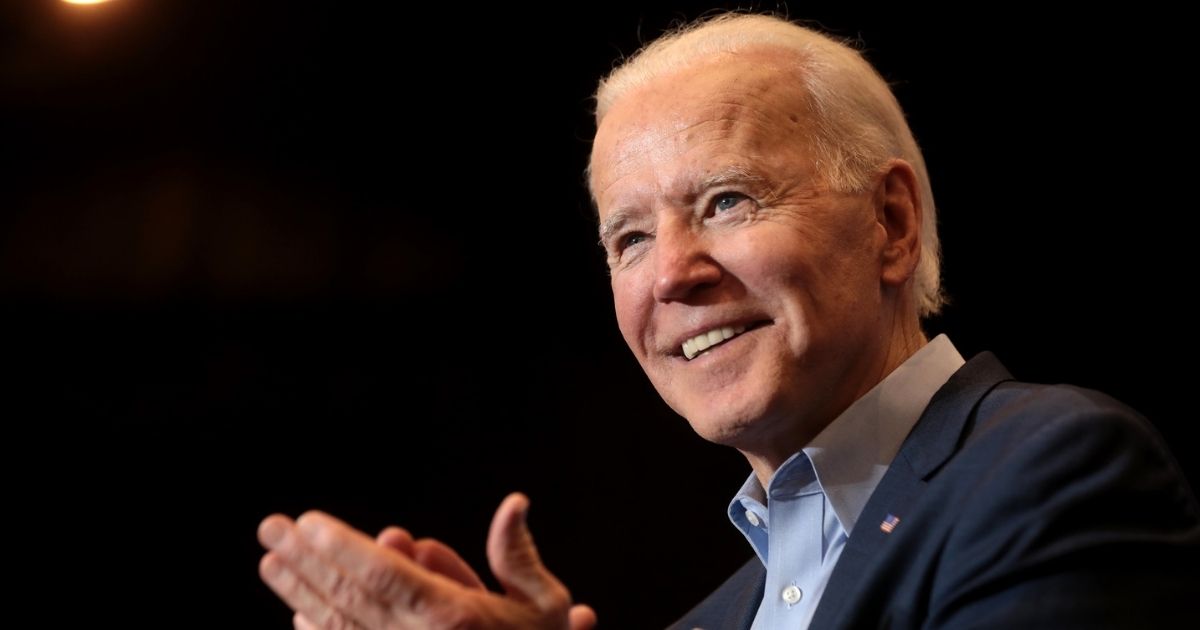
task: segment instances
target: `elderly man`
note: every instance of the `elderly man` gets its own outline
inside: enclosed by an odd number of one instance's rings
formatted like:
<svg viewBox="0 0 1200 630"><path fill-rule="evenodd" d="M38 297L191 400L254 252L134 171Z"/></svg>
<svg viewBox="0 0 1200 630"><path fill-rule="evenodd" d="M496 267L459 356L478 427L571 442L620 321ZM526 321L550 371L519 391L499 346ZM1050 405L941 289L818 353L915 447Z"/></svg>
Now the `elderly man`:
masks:
<svg viewBox="0 0 1200 630"><path fill-rule="evenodd" d="M1199 594L1200 509L1164 447L1141 417L1095 391L1017 383L990 354L965 361L945 336L927 340L919 321L941 306L933 199L921 156L892 93L858 53L821 35L770 16L723 16L660 38L600 84L590 175L621 333L661 396L705 438L740 450L753 471L730 505L729 516L756 556L678 624L679 628L976 627L1155 627L1186 624L1187 598ZM433 540L417 541L395 528L372 540L324 514L267 518L260 528L263 579L296 611L296 627L590 628L596 621L541 564L523 520L528 499L514 494L500 506L488 537L488 561L507 594L490 594L455 552Z"/></svg>

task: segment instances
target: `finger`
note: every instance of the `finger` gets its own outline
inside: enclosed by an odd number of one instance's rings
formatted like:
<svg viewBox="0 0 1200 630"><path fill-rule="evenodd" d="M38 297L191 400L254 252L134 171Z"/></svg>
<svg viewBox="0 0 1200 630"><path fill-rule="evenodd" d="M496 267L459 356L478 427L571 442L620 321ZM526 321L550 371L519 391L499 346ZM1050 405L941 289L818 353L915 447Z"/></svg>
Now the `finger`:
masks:
<svg viewBox="0 0 1200 630"><path fill-rule="evenodd" d="M449 580L428 572L406 556L390 548L378 546L375 541L330 515L311 510L297 519L295 528L306 545L317 553L325 561L337 567L340 575L347 577L373 599L388 603L388 608L394 612L418 610L439 588L450 585Z"/></svg>
<svg viewBox="0 0 1200 630"><path fill-rule="evenodd" d="M257 536L260 543L269 550L273 548L278 542L278 538L282 535L282 531L289 529L295 525L290 518L280 514L273 514L261 520L257 532Z"/></svg>
<svg viewBox="0 0 1200 630"><path fill-rule="evenodd" d="M513 492L501 503L492 522L487 543L487 555L491 569L511 597L531 602L544 612L558 612L565 615L570 605L570 598L564 586L543 566L526 523L526 515L530 501L522 494Z"/></svg>
<svg viewBox="0 0 1200 630"><path fill-rule="evenodd" d="M343 616L353 619L369 627L378 627L388 619L388 607L369 593L357 582L346 575L338 566L322 556L302 539L295 524L284 516L274 516L264 520L259 530L259 540L271 550L271 554L283 562L288 570L293 573L327 606L340 611ZM310 614L307 619L322 625L321 619Z"/></svg>
<svg viewBox="0 0 1200 630"><path fill-rule="evenodd" d="M586 605L574 605L569 612L569 630L591 630L597 625L597 616L593 609Z"/></svg>
<svg viewBox="0 0 1200 630"><path fill-rule="evenodd" d="M395 549L412 558L424 568L452 579L469 588L486 589L486 585L474 570L452 548L437 540L429 538L415 542L407 530L395 526L384 529L376 538L377 544Z"/></svg>
<svg viewBox="0 0 1200 630"><path fill-rule="evenodd" d="M426 538L415 542L413 558L422 566L429 570L450 578L469 588L480 589L486 589L486 586L478 575L451 547L434 539Z"/></svg>
<svg viewBox="0 0 1200 630"><path fill-rule="evenodd" d="M259 572L262 579L287 605L307 620L314 620L316 627L339 627L356 628L360 626L342 615L331 607L307 584L274 552L267 552L260 561Z"/></svg>
<svg viewBox="0 0 1200 630"><path fill-rule="evenodd" d="M294 630L322 630L310 621L300 613L296 613L293 617Z"/></svg>
<svg viewBox="0 0 1200 630"><path fill-rule="evenodd" d="M406 530L402 528L392 526L386 528L380 532L376 538L376 543L380 545L394 549L411 558L414 556L414 540L411 534Z"/></svg>

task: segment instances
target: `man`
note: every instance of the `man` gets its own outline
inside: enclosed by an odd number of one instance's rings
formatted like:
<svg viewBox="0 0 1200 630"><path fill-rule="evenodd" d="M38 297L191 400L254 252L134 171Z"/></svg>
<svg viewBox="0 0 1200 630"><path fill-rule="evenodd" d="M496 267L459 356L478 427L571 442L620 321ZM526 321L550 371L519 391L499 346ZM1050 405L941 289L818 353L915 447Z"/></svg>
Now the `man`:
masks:
<svg viewBox="0 0 1200 630"><path fill-rule="evenodd" d="M598 211L621 333L660 394L703 438L739 449L753 469L728 514L757 556L676 625L680 628L1171 626L1185 624L1188 596L1199 593L1200 510L1165 449L1136 413L1093 391L1016 383L990 354L965 361L946 337L927 340L919 321L941 306L933 199L921 157L893 95L859 54L814 32L765 16L723 16L662 38L614 72L600 87L589 183ZM596 615L585 606L572 606L566 589L542 566L523 520L528 499L516 494L502 502L488 535L488 561L507 594L491 594L452 549L393 528L372 540L322 513L264 519L259 536L269 550L261 565L264 580L296 611L296 627L591 628Z"/></svg>

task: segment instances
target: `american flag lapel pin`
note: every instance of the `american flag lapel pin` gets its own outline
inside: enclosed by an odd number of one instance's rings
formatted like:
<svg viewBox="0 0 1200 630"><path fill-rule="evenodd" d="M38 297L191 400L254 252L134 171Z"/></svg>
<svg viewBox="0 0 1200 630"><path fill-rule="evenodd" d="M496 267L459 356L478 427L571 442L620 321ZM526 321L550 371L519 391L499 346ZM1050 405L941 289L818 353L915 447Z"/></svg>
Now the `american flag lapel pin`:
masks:
<svg viewBox="0 0 1200 630"><path fill-rule="evenodd" d="M890 534L900 522L900 518L894 515L889 513L885 519L880 524L880 530L886 534Z"/></svg>

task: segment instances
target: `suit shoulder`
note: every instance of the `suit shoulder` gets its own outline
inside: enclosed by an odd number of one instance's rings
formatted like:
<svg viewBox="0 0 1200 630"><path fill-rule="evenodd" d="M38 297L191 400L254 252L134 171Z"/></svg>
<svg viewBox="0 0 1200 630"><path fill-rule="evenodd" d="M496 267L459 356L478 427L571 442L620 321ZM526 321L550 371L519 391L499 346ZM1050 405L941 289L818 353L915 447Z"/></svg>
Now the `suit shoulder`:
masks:
<svg viewBox="0 0 1200 630"><path fill-rule="evenodd" d="M999 384L980 400L970 432L948 466L956 483L978 498L977 492L989 487L985 497L997 488L1021 488L1020 493L1041 498L1068 488L1089 490L1096 496L1111 500L1121 496L1143 499L1154 495L1194 522L1200 517L1200 507L1165 442L1145 417L1121 402L1099 391L1067 385L1042 385L1010 381Z"/></svg>
<svg viewBox="0 0 1200 630"><path fill-rule="evenodd" d="M1047 385L1008 381L999 384L981 399L974 414L973 427L965 441L966 445L1016 442L1026 444L1061 440L1080 441L1093 446L1107 445L1120 448L1137 445L1157 451L1169 460L1168 451L1162 439L1147 419L1129 406L1102 392L1070 385Z"/></svg>

